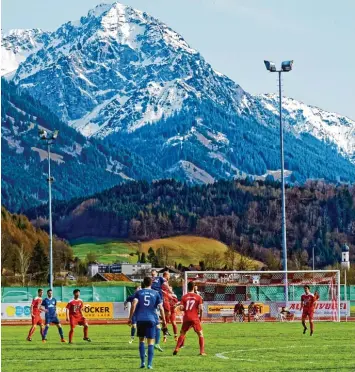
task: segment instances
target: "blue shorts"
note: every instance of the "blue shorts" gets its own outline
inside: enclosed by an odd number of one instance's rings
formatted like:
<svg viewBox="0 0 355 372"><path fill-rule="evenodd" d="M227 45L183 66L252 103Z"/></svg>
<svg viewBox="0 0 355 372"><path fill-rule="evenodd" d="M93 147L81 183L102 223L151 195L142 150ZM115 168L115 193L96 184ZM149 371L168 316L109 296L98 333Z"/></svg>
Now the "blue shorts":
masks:
<svg viewBox="0 0 355 372"><path fill-rule="evenodd" d="M46 315L45 320L45 324L47 325L52 323L55 324L60 324L60 321L57 316L47 317Z"/></svg>
<svg viewBox="0 0 355 372"><path fill-rule="evenodd" d="M156 323L153 321L138 321L137 324L137 336L141 338L145 337L148 339L155 339L156 335Z"/></svg>

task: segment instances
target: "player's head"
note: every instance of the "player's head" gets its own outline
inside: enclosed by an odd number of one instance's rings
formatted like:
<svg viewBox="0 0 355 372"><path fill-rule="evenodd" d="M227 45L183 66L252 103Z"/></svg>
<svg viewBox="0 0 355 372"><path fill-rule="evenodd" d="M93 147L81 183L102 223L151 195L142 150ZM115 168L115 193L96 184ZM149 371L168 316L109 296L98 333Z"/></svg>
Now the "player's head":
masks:
<svg viewBox="0 0 355 372"><path fill-rule="evenodd" d="M142 290L143 289L145 288L144 282L142 281L140 286Z"/></svg>
<svg viewBox="0 0 355 372"><path fill-rule="evenodd" d="M151 287L152 281L153 280L149 277L145 277L143 280L144 287L147 288Z"/></svg>
<svg viewBox="0 0 355 372"><path fill-rule="evenodd" d="M310 287L307 285L305 285L304 288L306 294L310 293Z"/></svg>
<svg viewBox="0 0 355 372"><path fill-rule="evenodd" d="M170 278L170 273L167 271L166 270L163 274L163 278L167 280L168 282Z"/></svg>
<svg viewBox="0 0 355 372"><path fill-rule="evenodd" d="M194 289L195 285L193 281L189 281L187 287L189 292L194 292Z"/></svg>
<svg viewBox="0 0 355 372"><path fill-rule="evenodd" d="M151 272L152 277L157 277L158 274L156 270L154 268Z"/></svg>
<svg viewBox="0 0 355 372"><path fill-rule="evenodd" d="M53 293L52 289L48 289L47 292L47 297L50 298L51 298Z"/></svg>
<svg viewBox="0 0 355 372"><path fill-rule="evenodd" d="M43 293L43 289L41 288L39 288L38 291L38 296L41 297L42 297Z"/></svg>
<svg viewBox="0 0 355 372"><path fill-rule="evenodd" d="M77 299L79 298L80 294L80 290L79 289L75 289L73 292L74 298Z"/></svg>

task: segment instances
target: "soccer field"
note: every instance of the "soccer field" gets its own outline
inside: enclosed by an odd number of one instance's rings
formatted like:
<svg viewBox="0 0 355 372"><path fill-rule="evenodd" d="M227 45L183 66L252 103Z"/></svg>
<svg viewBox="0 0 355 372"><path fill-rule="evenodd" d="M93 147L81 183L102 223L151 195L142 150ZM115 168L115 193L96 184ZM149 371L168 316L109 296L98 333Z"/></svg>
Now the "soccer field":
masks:
<svg viewBox="0 0 355 372"><path fill-rule="evenodd" d="M302 326L298 323L265 323L203 324L207 357L198 356L199 349L197 337L192 331L188 333L185 346L176 357L172 355L175 344L171 336L164 346L164 353L156 352L153 364L154 370L167 372L184 371L311 371L355 371L355 323L316 323L315 333L313 337L302 334ZM87 343L82 340L82 328L76 328L73 345L61 344L55 327L51 327L48 333L48 342L43 345L37 329L32 342L25 341L29 327L21 326L2 326L2 372L21 371L70 371L74 370L87 372L108 371L129 371L139 369L138 340L129 345L129 327L124 325L98 325L90 326L89 333L92 343ZM68 335L68 326L64 326L65 335Z"/></svg>

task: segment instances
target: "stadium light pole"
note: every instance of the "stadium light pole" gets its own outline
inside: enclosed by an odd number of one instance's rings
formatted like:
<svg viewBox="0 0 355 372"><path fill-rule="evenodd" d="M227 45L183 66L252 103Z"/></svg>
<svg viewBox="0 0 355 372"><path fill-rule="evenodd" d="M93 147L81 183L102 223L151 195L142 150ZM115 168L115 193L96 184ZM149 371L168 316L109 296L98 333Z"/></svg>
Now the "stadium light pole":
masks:
<svg viewBox="0 0 355 372"><path fill-rule="evenodd" d="M284 164L284 136L283 132L282 109L282 99L281 78L282 72L288 72L292 70L293 60L287 61L282 62L280 70L277 70L275 63L270 61L264 60L265 68L270 72L278 72L279 92L279 111L280 133L280 144L281 166L281 180L282 214L282 238L283 260L283 269L286 273L285 278L285 295L286 305L288 302L288 289L287 266L287 251L286 228L285 189Z"/></svg>
<svg viewBox="0 0 355 372"><path fill-rule="evenodd" d="M46 130L40 128L39 133L39 138L47 143L48 157L48 177L47 179L49 191L49 259L50 263L49 274L49 288L53 290L53 245L52 224L52 203L51 186L54 179L51 175L50 160L50 150L51 146L56 139L58 135L59 131L57 130L49 134Z"/></svg>

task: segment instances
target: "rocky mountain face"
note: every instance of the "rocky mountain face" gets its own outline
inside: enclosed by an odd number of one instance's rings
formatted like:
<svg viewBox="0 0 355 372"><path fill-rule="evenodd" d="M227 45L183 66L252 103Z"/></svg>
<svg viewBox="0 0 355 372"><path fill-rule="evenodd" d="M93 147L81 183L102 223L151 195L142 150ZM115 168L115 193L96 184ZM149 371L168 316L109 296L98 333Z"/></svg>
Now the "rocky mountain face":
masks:
<svg viewBox="0 0 355 372"><path fill-rule="evenodd" d="M170 177L194 183L209 183L220 178L244 177L250 175L263 178L270 177L276 178L280 167L279 152L278 105L276 95L251 95L226 76L214 70L211 65L176 32L160 21L145 13L119 3L96 7L78 21L66 23L50 34L32 30L19 32L13 31L3 41L3 47L18 57L19 66L6 75L19 89L44 105L62 121L88 139L95 139L109 150L119 145L140 159L144 159L154 170L155 178ZM329 181L355 181L355 122L351 119L310 106L289 98L283 98L283 113L285 125L285 164L290 182L302 182L310 178L323 178ZM150 176L144 166L139 173L142 178Z"/></svg>

